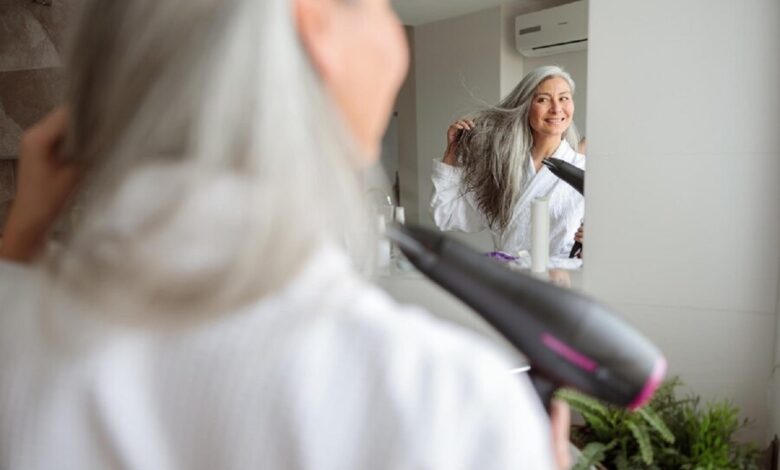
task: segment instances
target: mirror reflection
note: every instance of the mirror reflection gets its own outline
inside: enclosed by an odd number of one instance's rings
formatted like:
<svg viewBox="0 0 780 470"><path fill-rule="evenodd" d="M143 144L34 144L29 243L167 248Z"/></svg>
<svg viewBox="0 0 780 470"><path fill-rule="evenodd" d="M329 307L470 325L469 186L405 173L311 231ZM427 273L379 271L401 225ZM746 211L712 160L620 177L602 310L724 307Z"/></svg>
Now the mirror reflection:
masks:
<svg viewBox="0 0 780 470"><path fill-rule="evenodd" d="M396 113L385 137L382 165L385 175L384 192L392 197L394 204L405 208L406 220L447 231L481 251L491 253L521 269L532 268L532 252L546 252L545 268L578 269L585 249L580 244L584 231L584 198L576 188L562 179L558 167L569 164L580 170L585 168L587 41L587 2L519 1L497 5L479 1L468 10L462 4L445 6L438 10L399 0L394 3L404 21L412 55L412 67L396 104ZM560 29L553 35L547 25L553 23Z"/></svg>
<svg viewBox="0 0 780 470"><path fill-rule="evenodd" d="M572 120L574 113L574 81L568 73L558 66L544 66L529 72L502 102L454 122L447 130L447 145L442 162L434 162L432 177L434 191L431 207L436 226L442 230L457 230L470 233L488 230L493 238L495 248L511 259L519 257L513 254L530 251L534 236L545 235L551 260L574 258L580 250L574 249L575 237L582 220L584 211L584 197L569 184L564 184L543 162L549 158L584 169L585 157L574 150L579 145L579 136ZM547 221L535 218L536 225L546 225L546 231L532 228L532 211L535 207L537 211L547 212Z"/></svg>

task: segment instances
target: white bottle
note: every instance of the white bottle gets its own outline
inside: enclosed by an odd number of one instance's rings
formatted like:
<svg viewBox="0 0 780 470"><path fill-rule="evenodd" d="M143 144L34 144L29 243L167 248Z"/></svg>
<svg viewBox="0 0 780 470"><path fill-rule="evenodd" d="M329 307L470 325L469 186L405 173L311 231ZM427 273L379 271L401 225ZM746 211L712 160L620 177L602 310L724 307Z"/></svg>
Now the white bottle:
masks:
<svg viewBox="0 0 780 470"><path fill-rule="evenodd" d="M406 258L403 253L398 247L397 245L393 244L392 249L392 257L394 261L394 266L400 271L409 271L413 270L413 266L411 264ZM394 219L397 224L405 224L405 211L403 206L397 206L394 211Z"/></svg>
<svg viewBox="0 0 780 470"><path fill-rule="evenodd" d="M548 268L549 258L549 227L550 223L548 198L537 198L532 201L531 222L531 272L537 274L546 273Z"/></svg>
<svg viewBox="0 0 780 470"><path fill-rule="evenodd" d="M393 214L393 219L396 224L405 224L405 214L403 206L398 206L394 207ZM391 246L391 261L399 260L402 256L401 252L397 245L393 243Z"/></svg>
<svg viewBox="0 0 780 470"><path fill-rule="evenodd" d="M405 211L403 206L398 206L394 208L394 221L399 224L405 224Z"/></svg>
<svg viewBox="0 0 780 470"><path fill-rule="evenodd" d="M378 236L377 245L377 267L381 269L385 269L389 268L391 257L391 245L389 241L386 237L386 221L384 215L378 215L377 222L377 238Z"/></svg>

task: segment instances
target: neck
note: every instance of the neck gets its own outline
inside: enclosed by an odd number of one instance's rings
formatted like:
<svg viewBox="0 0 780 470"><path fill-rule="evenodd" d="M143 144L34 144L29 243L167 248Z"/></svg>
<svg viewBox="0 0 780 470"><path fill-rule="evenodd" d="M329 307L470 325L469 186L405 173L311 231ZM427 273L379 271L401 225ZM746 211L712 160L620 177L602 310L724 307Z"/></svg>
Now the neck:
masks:
<svg viewBox="0 0 780 470"><path fill-rule="evenodd" d="M531 151L534 162L539 163L544 159L551 156L558 148L562 141L562 136L552 136L534 135L534 145Z"/></svg>

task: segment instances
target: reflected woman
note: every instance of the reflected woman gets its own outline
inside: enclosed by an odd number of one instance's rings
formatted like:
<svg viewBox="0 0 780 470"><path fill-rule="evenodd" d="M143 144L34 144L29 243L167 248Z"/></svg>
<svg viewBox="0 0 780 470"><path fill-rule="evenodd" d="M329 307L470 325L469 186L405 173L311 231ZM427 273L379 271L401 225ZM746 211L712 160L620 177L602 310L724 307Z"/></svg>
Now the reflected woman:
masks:
<svg viewBox="0 0 780 470"><path fill-rule="evenodd" d="M434 191L431 207L435 222L440 229L473 232L491 230L496 249L512 254L531 249L531 202L538 197L549 197L550 219L550 257L568 257L584 213L584 198L566 183L560 180L541 163L552 156L584 169L585 156L574 151L580 139L573 121L575 84L570 75L559 66L542 66L528 73L510 94L499 104L457 121L447 130L447 147L442 161L434 161L433 174Z"/></svg>

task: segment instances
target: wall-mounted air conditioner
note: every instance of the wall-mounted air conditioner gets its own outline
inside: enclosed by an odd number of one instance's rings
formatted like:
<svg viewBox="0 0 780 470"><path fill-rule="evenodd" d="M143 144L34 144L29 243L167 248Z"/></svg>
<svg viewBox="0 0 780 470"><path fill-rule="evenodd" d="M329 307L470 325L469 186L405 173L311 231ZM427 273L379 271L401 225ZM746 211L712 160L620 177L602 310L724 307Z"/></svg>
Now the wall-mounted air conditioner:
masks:
<svg viewBox="0 0 780 470"><path fill-rule="evenodd" d="M587 47L588 29L588 9L587 0L581 0L552 8L518 16L515 21L515 36L517 49L526 57L536 57L584 49Z"/></svg>

